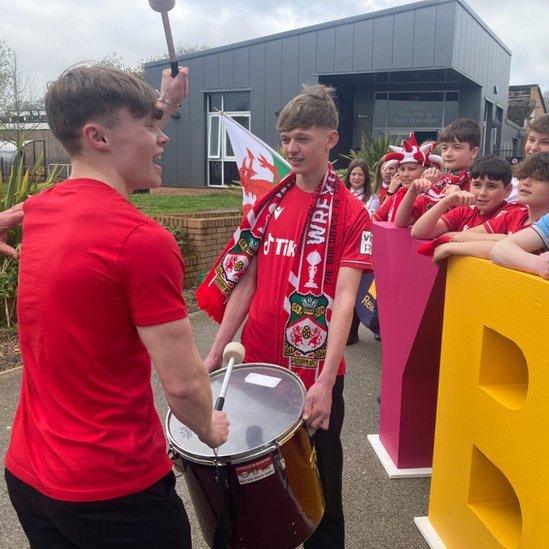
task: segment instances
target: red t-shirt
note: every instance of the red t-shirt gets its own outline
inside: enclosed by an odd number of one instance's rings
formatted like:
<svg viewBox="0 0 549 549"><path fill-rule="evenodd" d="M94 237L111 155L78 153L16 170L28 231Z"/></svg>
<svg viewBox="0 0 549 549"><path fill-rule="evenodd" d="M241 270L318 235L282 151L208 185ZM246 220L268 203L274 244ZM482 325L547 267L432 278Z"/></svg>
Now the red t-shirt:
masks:
<svg viewBox="0 0 549 549"><path fill-rule="evenodd" d="M140 491L155 483L171 470L171 463L166 454L166 444L160 420L154 406L150 381L151 361L135 327L161 324L186 317L186 307L181 293L184 270L180 251L172 235L135 208L115 190L101 182L87 179L76 179L63 182L26 201L18 298L19 338L24 367L20 398L5 464L11 473L49 497L69 501L92 501L116 498Z"/></svg>
<svg viewBox="0 0 549 549"><path fill-rule="evenodd" d="M447 230L453 232L462 231L481 225L494 218L500 212L504 209L509 206L505 200L500 206L488 214L481 214L475 206L465 206L454 208L441 216L441 220L445 223Z"/></svg>
<svg viewBox="0 0 549 549"><path fill-rule="evenodd" d="M412 216L413 222L417 221L420 217L430 209L444 197L444 191L448 185L453 185L458 186L461 190L470 191L470 175L468 170L465 170L456 175L448 174L443 174L438 181L431 185L427 192L420 195L415 199L412 212Z"/></svg>
<svg viewBox="0 0 549 549"><path fill-rule="evenodd" d="M381 221L394 222L398 208L402 201L407 190L408 189L402 187L393 195L388 195L385 200L373 215L373 221Z"/></svg>
<svg viewBox="0 0 549 549"><path fill-rule="evenodd" d="M242 342L246 349L245 362L263 362L281 365L287 365L287 358L283 357L282 341L277 338L276 334L282 334L288 315L284 311L284 300L288 291L289 275L294 259L294 255L299 253L297 246L305 226L311 195L295 185L286 193L269 221L258 254L256 290L250 306L248 318L242 333ZM341 266L368 270L372 270L371 246L371 222L368 214L362 203L346 189L342 189L342 197L347 203L347 215L340 226L344 234L342 249L336 251L335 261ZM315 369L299 368L292 368L301 378L308 389L314 382ZM338 375L345 374L345 364L343 358L338 371Z"/></svg>
<svg viewBox="0 0 549 549"><path fill-rule="evenodd" d="M528 207L522 204L516 203L514 204L510 204L499 212L494 218L484 223L483 227L484 227L487 233L494 234L505 234L509 235L515 233L532 224L528 222L529 212Z"/></svg>

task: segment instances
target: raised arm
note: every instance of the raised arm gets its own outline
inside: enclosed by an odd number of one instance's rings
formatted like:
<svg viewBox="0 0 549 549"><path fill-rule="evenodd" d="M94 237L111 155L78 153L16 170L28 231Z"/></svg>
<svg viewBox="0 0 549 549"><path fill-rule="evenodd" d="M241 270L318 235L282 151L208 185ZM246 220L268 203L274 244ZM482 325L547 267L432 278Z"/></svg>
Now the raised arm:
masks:
<svg viewBox="0 0 549 549"><path fill-rule="evenodd" d="M247 315L251 301L256 289L257 263L257 258L254 257L251 262L247 270L233 290L227 304L223 318L209 353L205 359L204 363L208 371L213 371L220 367L224 348L234 337Z"/></svg>
<svg viewBox="0 0 549 549"><path fill-rule="evenodd" d="M160 95L157 105L163 111L163 115L158 124L160 128L164 128L171 116L181 105L188 95L188 84L189 68L180 66L178 75L174 78L171 74L171 69L165 69L162 71Z"/></svg>
<svg viewBox="0 0 549 549"><path fill-rule="evenodd" d="M426 179L415 179L408 188L404 197L397 210L395 220L395 225L398 227L407 227L413 222L412 214L414 203L418 195L428 190L431 185L430 181Z"/></svg>
<svg viewBox="0 0 549 549"><path fill-rule="evenodd" d="M446 224L440 217L448 210L453 207L464 206L471 204L474 200L474 196L470 193L463 191L459 191L445 197L438 202L418 219L412 227L411 233L414 238L421 239L433 239L448 231Z"/></svg>
<svg viewBox="0 0 549 549"><path fill-rule="evenodd" d="M150 356L157 371L171 409L178 419L196 433L200 440L212 447L217 447L226 441L228 434L228 422L224 413L213 411L212 397L209 377L196 348L190 323L187 318L158 325L138 328L138 333Z"/></svg>

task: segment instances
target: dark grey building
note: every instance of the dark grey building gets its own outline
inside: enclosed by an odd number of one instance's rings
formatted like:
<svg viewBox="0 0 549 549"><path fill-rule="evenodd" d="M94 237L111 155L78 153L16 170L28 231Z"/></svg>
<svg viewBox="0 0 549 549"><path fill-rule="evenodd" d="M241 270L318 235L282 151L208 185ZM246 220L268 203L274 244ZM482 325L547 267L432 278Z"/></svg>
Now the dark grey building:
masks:
<svg viewBox="0 0 549 549"><path fill-rule="evenodd" d="M483 151L499 151L507 108L511 52L463 0L426 0L404 6L344 19L208 50L181 58L180 63L189 67L191 76L190 96L182 108L180 118L172 120L166 129L173 141L164 154L164 177L167 185L188 186L218 186L237 177L237 170L230 144L221 129L216 107L235 117L273 147L278 147L279 140L275 128L277 111L298 92L302 83L328 83L336 88L341 118L339 144L335 154L342 153L358 146L362 135L387 135L395 142L413 128L420 140L436 138L437 131L457 117L471 117L483 125ZM167 66L167 61L147 64L146 77L151 84L158 85L161 70Z"/></svg>

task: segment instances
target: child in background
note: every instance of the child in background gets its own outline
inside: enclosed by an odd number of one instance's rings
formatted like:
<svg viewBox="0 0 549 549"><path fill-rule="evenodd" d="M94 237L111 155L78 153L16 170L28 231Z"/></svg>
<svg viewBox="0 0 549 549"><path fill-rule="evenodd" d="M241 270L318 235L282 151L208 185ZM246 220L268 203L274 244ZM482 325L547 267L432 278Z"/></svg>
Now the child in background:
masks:
<svg viewBox="0 0 549 549"><path fill-rule="evenodd" d="M388 163L383 161L382 157L377 164L373 187L373 192L379 196L380 205L385 200L387 193L390 189L391 180L397 173L397 166L393 163Z"/></svg>
<svg viewBox="0 0 549 549"><path fill-rule="evenodd" d="M525 156L527 156L541 152L549 152L549 114L542 115L529 124L524 144L524 150ZM513 189L508 199L508 203L516 203L518 200L518 180L513 177Z"/></svg>
<svg viewBox="0 0 549 549"><path fill-rule="evenodd" d="M471 170L470 192L464 191L458 191L444 197L418 219L412 228L412 237L420 239L433 239L449 231L462 231L482 224L494 217L505 207L510 207L506 201L511 189L512 170L510 165L500 158L493 156L488 156L476 161Z"/></svg>
<svg viewBox="0 0 549 549"><path fill-rule="evenodd" d="M387 197L375 214L373 216L373 220L378 221L394 221L401 203L405 195L406 191L413 182L421 178L426 168L433 165L440 166L441 160L437 155L430 154L436 144L431 142L419 146L412 131L407 141L403 139L401 148L391 146L393 152L386 154L383 158L384 163L398 166L398 172L391 182L391 187L396 183L402 187L395 191L388 190Z"/></svg>
<svg viewBox="0 0 549 549"><path fill-rule="evenodd" d="M479 150L481 134L479 125L471 119L457 119L442 130L439 136L439 144L442 154L442 163L448 173L442 175L436 170L431 170L424 174L424 179L432 181L432 185L424 181L410 186L398 209L398 213L395 218L395 224L400 227L407 227L415 221L436 203L447 195L459 190L468 191L470 186L470 177L469 170L477 157Z"/></svg>
<svg viewBox="0 0 549 549"><path fill-rule="evenodd" d="M368 165L363 159L355 159L349 164L344 181L345 185L355 197L362 201L370 216L379 208L380 204L379 198L372 190L370 183L370 179ZM353 310L353 316L346 344L347 346L355 344L359 340L358 332L360 324L360 320L355 310Z"/></svg>
<svg viewBox="0 0 549 549"><path fill-rule="evenodd" d="M549 213L547 213L531 226L524 229L496 243L491 250L490 257L496 264L509 268L523 271L538 275L549 280ZM546 251L538 256L536 252L541 249Z"/></svg>
<svg viewBox="0 0 549 549"><path fill-rule="evenodd" d="M488 258L494 242L533 224L549 211L549 152L542 152L529 156L515 167L514 174L519 180L519 203L511 205L501 210L495 217L481 225L460 233L448 233L449 237L459 241L448 242L437 247L434 254L434 260L438 261L450 255L472 255L477 257Z"/></svg>
<svg viewBox="0 0 549 549"><path fill-rule="evenodd" d="M369 169L367 163L361 159L355 159L349 164L344 182L346 187L350 190L353 195L363 202L365 207L371 216L380 206L380 201L378 197L372 190L370 183Z"/></svg>

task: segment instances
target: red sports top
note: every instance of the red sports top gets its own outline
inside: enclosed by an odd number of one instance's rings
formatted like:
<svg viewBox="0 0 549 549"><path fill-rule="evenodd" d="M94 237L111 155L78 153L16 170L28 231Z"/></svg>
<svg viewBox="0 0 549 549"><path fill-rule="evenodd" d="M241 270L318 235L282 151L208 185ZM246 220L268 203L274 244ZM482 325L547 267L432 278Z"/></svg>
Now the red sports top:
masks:
<svg viewBox="0 0 549 549"><path fill-rule="evenodd" d="M492 219L509 205L505 200L494 210L488 214L481 214L475 206L465 206L454 208L441 216L441 220L445 223L447 230L452 232L463 231L483 224Z"/></svg>
<svg viewBox="0 0 549 549"><path fill-rule="evenodd" d="M256 290L249 309L248 319L243 330L241 340L246 349L245 362L263 362L282 365L288 360L283 358L283 348L282 341L276 334L282 334L288 314L284 312L284 300L287 293L289 275L297 249L297 245L305 226L310 195L294 185L284 196L268 223L257 257L257 283ZM347 201L347 215L340 227L345 236L342 249L337 251L335 260L340 266L368 270L372 270L371 247L371 222L368 214L362 203L346 189L342 189L342 198ZM314 382L315 369L306 368L291 368L300 376L308 389ZM338 371L338 375L345 374L345 364L343 358Z"/></svg>
<svg viewBox="0 0 549 549"><path fill-rule="evenodd" d="M528 222L529 212L528 207L519 203L514 203L501 210L494 218L484 223L483 227L484 227L487 233L496 234L505 234L509 235L515 233L532 224Z"/></svg>
<svg viewBox="0 0 549 549"><path fill-rule="evenodd" d="M394 195L387 195L384 201L372 217L374 221L379 221L394 222L398 208L402 201L407 190L407 188L400 187Z"/></svg>
<svg viewBox="0 0 549 549"><path fill-rule="evenodd" d="M18 308L20 346L24 365L20 399L5 464L11 473L49 497L69 501L90 501L116 498L140 491L155 483L172 469L161 424L154 406L150 381L151 363L135 327L161 324L186 317L186 307L181 293L184 270L180 251L173 237L157 223L146 217L115 190L99 181L76 178L59 184L26 201L20 269Z"/></svg>
<svg viewBox="0 0 549 549"><path fill-rule="evenodd" d="M458 186L461 190L470 191L470 174L468 170L464 170L457 174L443 174L438 181L431 185L427 192L420 195L415 199L411 216L414 223L425 213L430 209L444 197L444 192L447 186L451 185Z"/></svg>

